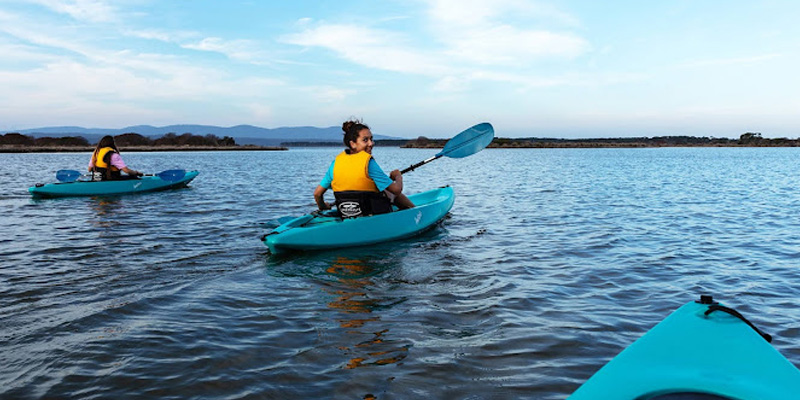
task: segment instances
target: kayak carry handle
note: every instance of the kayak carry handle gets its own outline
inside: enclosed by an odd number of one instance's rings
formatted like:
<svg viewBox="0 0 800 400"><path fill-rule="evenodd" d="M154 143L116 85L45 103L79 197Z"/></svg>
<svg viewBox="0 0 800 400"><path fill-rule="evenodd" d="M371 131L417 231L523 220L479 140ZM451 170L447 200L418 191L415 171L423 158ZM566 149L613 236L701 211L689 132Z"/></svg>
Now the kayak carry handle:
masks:
<svg viewBox="0 0 800 400"><path fill-rule="evenodd" d="M706 305L719 304L713 300L713 296L709 295L700 295L700 300L695 302L701 304Z"/></svg>
<svg viewBox="0 0 800 400"><path fill-rule="evenodd" d="M749 321L741 314L737 311L731 308L717 304L711 304L705 312L704 315L707 316L713 312L717 311L721 311L729 314L740 319L754 330L768 342L771 343L772 339L772 336L768 334L763 332L754 325Z"/></svg>

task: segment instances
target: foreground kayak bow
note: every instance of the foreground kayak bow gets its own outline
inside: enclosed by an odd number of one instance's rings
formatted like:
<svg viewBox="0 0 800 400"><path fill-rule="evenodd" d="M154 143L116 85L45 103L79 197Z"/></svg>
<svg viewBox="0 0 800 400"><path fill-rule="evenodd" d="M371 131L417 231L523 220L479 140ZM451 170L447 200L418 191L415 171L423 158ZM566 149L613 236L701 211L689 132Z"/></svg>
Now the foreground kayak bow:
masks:
<svg viewBox="0 0 800 400"><path fill-rule="evenodd" d="M800 397L800 370L769 344L771 337L760 331L736 311L717 303L709 296L702 296L701 301L686 303L605 365L570 396L567 400L586 400L591 399L624 400L780 400Z"/></svg>

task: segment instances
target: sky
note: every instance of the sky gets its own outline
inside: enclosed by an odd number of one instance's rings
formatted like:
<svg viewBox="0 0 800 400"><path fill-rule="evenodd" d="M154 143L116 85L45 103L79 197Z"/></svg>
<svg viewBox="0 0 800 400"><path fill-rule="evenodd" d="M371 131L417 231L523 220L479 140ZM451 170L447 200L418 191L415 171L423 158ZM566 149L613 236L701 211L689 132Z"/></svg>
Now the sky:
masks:
<svg viewBox="0 0 800 400"><path fill-rule="evenodd" d="M669 0L651 1L541 0L270 1L42 0L0 0L0 132L51 126L79 126L89 128L122 128L133 125L197 124L227 126L247 124L268 128L295 126L339 127L345 119L360 118L377 134L404 137L449 137L478 122L492 122L499 137L529 137L582 138L681 135L737 138L744 132L760 132L765 137L800 138L800 2L760 0Z"/></svg>

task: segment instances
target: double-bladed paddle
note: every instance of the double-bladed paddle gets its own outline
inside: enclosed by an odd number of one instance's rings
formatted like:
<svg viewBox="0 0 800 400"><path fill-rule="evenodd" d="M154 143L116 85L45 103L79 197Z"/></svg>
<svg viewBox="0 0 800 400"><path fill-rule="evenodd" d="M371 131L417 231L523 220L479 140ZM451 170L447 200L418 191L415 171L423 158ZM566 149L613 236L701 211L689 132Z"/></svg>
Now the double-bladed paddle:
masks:
<svg viewBox="0 0 800 400"><path fill-rule="evenodd" d="M166 181L175 182L184 178L186 171L182 169L174 169L160 172L156 174L146 174L143 176L156 176ZM61 182L73 182L82 176L81 172L73 170L59 170L56 174L56 179Z"/></svg>
<svg viewBox="0 0 800 400"><path fill-rule="evenodd" d="M494 138L494 131L491 123L480 123L469 128L448 141L442 150L434 156L416 164L410 166L401 171L402 174L412 171L419 167L444 156L451 158L461 158L469 156L482 150L490 144Z"/></svg>

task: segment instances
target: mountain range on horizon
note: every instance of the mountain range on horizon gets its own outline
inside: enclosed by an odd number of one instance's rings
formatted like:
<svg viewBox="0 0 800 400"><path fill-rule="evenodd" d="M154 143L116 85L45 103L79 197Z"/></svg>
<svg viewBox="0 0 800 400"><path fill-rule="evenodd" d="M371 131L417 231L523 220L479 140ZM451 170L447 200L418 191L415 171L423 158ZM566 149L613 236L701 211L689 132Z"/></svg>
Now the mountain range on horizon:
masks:
<svg viewBox="0 0 800 400"><path fill-rule="evenodd" d="M249 125L240 125L229 127L224 127L209 125L185 124L158 127L147 125L137 125L117 129L105 128L88 128L73 126L63 126L47 127L18 130L13 132L35 137L56 136L81 136L93 143L97 141L104 135L118 135L126 133L135 133L152 138L157 138L169 133L180 135L186 133L203 136L208 134L212 134L220 137L228 136L234 138L237 144L244 145L250 144L254 145L273 146L285 142L340 142L342 138L342 128L334 126L323 128L307 126L270 128L265 128ZM404 139L400 138L382 135L373 135L376 140Z"/></svg>

